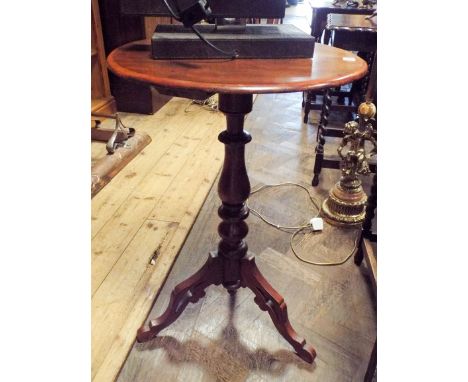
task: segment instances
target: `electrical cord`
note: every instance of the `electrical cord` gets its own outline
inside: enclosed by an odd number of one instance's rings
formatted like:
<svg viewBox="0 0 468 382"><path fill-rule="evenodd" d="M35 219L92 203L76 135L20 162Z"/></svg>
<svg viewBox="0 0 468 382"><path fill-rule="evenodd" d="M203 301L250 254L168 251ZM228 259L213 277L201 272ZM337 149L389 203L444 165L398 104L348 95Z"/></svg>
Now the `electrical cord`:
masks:
<svg viewBox="0 0 468 382"><path fill-rule="evenodd" d="M213 49L225 55L229 56L233 59L238 58L239 54L237 50L233 50L232 52L229 52L219 48L214 45L203 36L195 27L195 25L192 25L191 28L192 30L199 38Z"/></svg>
<svg viewBox="0 0 468 382"><path fill-rule="evenodd" d="M204 100L191 100L187 106L184 110L184 113L188 113L192 111L190 108L192 105L196 105L202 108L211 112L219 112L218 105L217 97L218 96L214 95Z"/></svg>
<svg viewBox="0 0 468 382"><path fill-rule="evenodd" d="M320 205L313 197L307 188L297 183L291 182L285 182L283 183L273 184L269 184L261 186L258 189L251 191L250 196L251 196L260 191L267 188L283 186L290 185L297 186L305 190L308 194L310 200L317 210L317 214L313 217L318 217L320 213L321 209ZM266 223L278 229L285 230L295 230L308 227L310 226L310 223L308 222L302 225L289 227L287 226L283 226L273 223L260 214L259 212L247 205L252 214L258 217Z"/></svg>
<svg viewBox="0 0 468 382"><path fill-rule="evenodd" d="M176 3L177 13L175 12L169 4L167 0L163 0L164 3L167 9L168 9L172 16L174 18L178 21L181 21L181 19L178 13L180 13L180 9L178 8L177 1Z"/></svg>
<svg viewBox="0 0 468 382"><path fill-rule="evenodd" d="M306 229L312 229L312 225L310 221L298 226L282 226L271 221L264 216L255 209L249 206L248 202L247 200L246 204L252 214L256 216L269 225L284 232L290 233L293 231L290 238L290 246L293 253L299 260L308 264L319 266L335 266L344 264L354 255L358 248L359 234L356 236L353 249L346 257L339 261L333 262L319 262L306 259L300 256L295 250L293 240L299 233ZM308 189L304 186L300 184L292 182L283 182L285 183L269 184L261 186L250 193L251 196L267 188L291 185L299 187L305 190L308 194L310 200L317 210L317 214L313 217L315 218L319 216L321 211L321 204L317 202Z"/></svg>
<svg viewBox="0 0 468 382"><path fill-rule="evenodd" d="M209 41L196 29L195 25L191 25L191 30L205 43L213 49L220 53L224 55L229 56L233 59L238 58L239 54L237 50L235 50L231 52L226 51L217 47ZM173 18L174 18L178 21L182 21L181 17L180 16L180 10L177 4L176 0L175 3L177 10L177 14L169 4L167 0L163 0L164 3L166 7L169 11Z"/></svg>
<svg viewBox="0 0 468 382"><path fill-rule="evenodd" d="M293 253L298 259L306 263L319 266L334 266L341 265L347 262L356 252L358 248L358 243L360 235L356 235L356 237L354 241L354 245L352 251L343 259L339 261L335 262L317 262L306 259L302 257L298 254L294 248L293 241L297 234L298 234L303 230L310 227L305 227L295 231L292 235L290 239L290 246Z"/></svg>

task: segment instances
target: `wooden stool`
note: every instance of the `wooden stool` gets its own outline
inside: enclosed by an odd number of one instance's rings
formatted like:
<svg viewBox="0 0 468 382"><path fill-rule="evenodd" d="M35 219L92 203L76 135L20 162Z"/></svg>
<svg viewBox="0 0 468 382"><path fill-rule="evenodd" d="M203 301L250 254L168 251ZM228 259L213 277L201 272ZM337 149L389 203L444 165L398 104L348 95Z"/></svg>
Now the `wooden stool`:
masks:
<svg viewBox="0 0 468 382"><path fill-rule="evenodd" d="M312 12L311 23L311 35L315 37L317 42L319 43L327 23L327 17L330 13L339 14L348 14L371 15L376 9L376 4L370 0L366 6L362 0L361 0L356 8L348 5L347 0L340 0L336 1L330 0L307 0Z"/></svg>
<svg viewBox="0 0 468 382"><path fill-rule="evenodd" d="M339 89L332 90L329 88L323 91L323 103L320 105L314 101L312 96L307 95L305 102L304 119L305 124L308 120L308 114L310 110L317 110L321 107L321 114L317 131L317 145L315 151L316 155L314 169L314 175L312 181L312 186L317 186L319 182L319 177L322 167L333 168L339 168L339 161L333 161L334 163L329 163L324 160L324 152L325 136L338 137L342 137L342 128L327 128L329 115L331 111L339 111L353 113L356 111L359 104L366 99L366 94L369 93L375 94L376 85L376 81L370 84L370 76L368 75L363 79L353 83L349 91L343 91ZM326 29L330 32L329 37L329 43L334 46L345 50L358 51L360 56L367 61L371 73L374 65L374 61L377 44L377 22L372 18L368 20L368 16L362 15L329 14ZM337 104L332 102L332 96L338 96ZM345 104L346 97L349 101ZM374 96L370 97L374 100Z"/></svg>
<svg viewBox="0 0 468 382"><path fill-rule="evenodd" d="M364 15L371 16L376 10L376 1L360 1L357 7L350 4L345 0L307 0L312 12L311 19L311 35L315 37L316 42L328 43L330 35L330 31L325 29L328 15L332 13L337 14L347 14ZM303 94L302 108L306 107L306 99L310 105L316 102L316 96L322 94L315 91L310 91ZM310 110L320 110L320 106L317 108L309 108L305 114L304 119L304 123L308 123L308 114Z"/></svg>

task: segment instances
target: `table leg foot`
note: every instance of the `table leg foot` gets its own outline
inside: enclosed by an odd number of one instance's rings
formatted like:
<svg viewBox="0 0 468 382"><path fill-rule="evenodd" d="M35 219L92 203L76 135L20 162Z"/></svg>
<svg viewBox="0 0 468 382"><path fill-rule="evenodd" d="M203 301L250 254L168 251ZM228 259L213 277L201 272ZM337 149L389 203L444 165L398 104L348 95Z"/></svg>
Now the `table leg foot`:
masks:
<svg viewBox="0 0 468 382"><path fill-rule="evenodd" d="M315 152L315 159L314 168L313 172L314 172L311 184L314 187L318 186L319 182L319 177L322 169L324 156L324 150L323 146L325 142L325 140L323 136L321 136L319 142L316 147Z"/></svg>
<svg viewBox="0 0 468 382"><path fill-rule="evenodd" d="M172 292L168 306L163 314L150 322L148 327L144 326L138 330L137 337L137 342L146 342L156 337L158 333L176 320L182 313L189 302L193 303L197 302L200 298L204 297L206 288L211 285L219 285L222 281L222 263L216 252L211 252L209 258L199 271L187 279L176 286Z"/></svg>
<svg viewBox="0 0 468 382"><path fill-rule="evenodd" d="M276 328L286 341L290 343L300 358L309 363L312 363L316 356L314 348L310 346L306 346L306 342L304 338L300 337L295 331L289 322L286 303L283 298L268 282L260 272L256 265L254 256L251 255L241 260L241 268L242 286L245 286L252 290L255 295L255 303L259 306L261 310L268 312Z"/></svg>

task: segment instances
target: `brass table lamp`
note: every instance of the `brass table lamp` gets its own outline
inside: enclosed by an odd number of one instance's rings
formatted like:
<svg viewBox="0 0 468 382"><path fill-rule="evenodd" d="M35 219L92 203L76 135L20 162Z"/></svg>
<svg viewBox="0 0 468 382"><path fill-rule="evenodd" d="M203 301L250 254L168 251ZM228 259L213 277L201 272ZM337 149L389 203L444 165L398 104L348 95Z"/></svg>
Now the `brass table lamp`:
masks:
<svg viewBox="0 0 468 382"><path fill-rule="evenodd" d="M340 181L330 190L329 195L322 205L322 215L325 220L331 224L343 226L355 226L361 224L365 217L365 208L367 200L367 196L363 190L361 181L358 175L368 175L370 171L368 163L368 159L375 155L377 151L375 132L373 126L376 109L375 105L370 102L364 102L359 106L358 111L359 117L358 122L352 121L345 124L343 139L337 151L342 160L340 165L342 174ZM370 141L374 148L366 154L365 141ZM343 149L349 145L347 152L343 154Z"/></svg>

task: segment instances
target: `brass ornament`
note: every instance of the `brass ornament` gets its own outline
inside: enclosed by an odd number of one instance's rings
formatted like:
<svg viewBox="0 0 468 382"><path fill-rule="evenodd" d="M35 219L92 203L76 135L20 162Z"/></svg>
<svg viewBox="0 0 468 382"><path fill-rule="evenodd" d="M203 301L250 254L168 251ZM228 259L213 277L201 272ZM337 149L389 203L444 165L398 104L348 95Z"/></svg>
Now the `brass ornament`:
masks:
<svg viewBox="0 0 468 382"><path fill-rule="evenodd" d="M358 108L358 112L359 116L366 119L370 119L374 117L376 113L376 106L371 102L364 102L360 104Z"/></svg>
<svg viewBox="0 0 468 382"><path fill-rule="evenodd" d="M376 154L377 150L377 145L373 125L376 112L376 108L374 104L370 102L364 102L358 107L359 122L351 121L345 124L343 139L337 151L342 160L340 165L342 174L340 181L330 190L328 198L323 202L321 211L324 219L331 224L343 226L353 226L360 225L363 221L365 217L365 209L367 200L367 196L363 190L361 181L358 175L367 175L371 172L369 168L368 160ZM374 148L366 154L365 141L370 141ZM349 144L349 149L344 153L343 151Z"/></svg>

